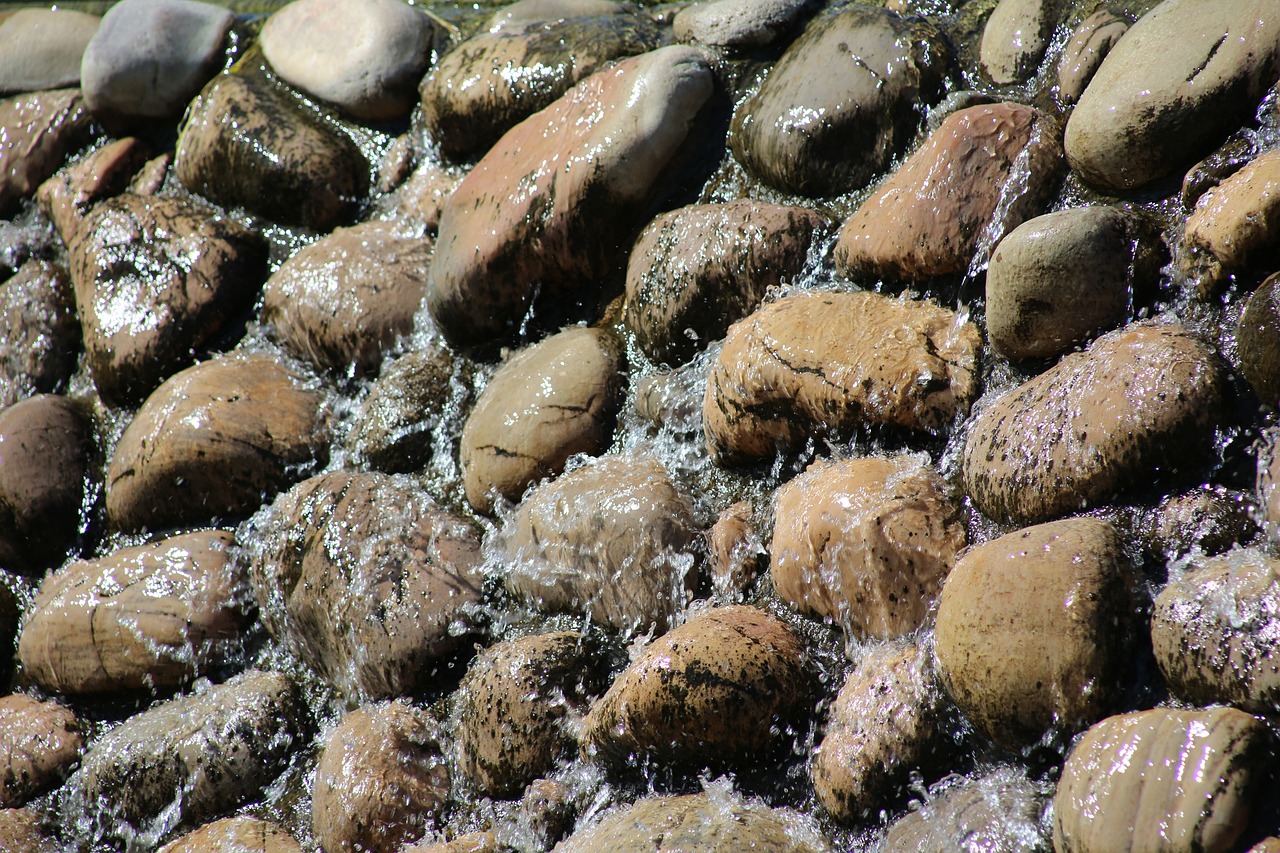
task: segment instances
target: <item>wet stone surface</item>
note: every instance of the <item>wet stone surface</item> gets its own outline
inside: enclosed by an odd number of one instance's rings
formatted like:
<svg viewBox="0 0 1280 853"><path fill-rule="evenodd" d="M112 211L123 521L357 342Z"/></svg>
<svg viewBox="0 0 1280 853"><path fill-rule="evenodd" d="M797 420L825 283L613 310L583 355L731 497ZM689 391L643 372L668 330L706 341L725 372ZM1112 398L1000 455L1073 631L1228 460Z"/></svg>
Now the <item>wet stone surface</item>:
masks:
<svg viewBox="0 0 1280 853"><path fill-rule="evenodd" d="M70 279L64 269L47 261L32 259L23 264L13 276L0 283L0 410L38 393L50 393L62 390L73 373L80 340L80 331Z"/></svg>

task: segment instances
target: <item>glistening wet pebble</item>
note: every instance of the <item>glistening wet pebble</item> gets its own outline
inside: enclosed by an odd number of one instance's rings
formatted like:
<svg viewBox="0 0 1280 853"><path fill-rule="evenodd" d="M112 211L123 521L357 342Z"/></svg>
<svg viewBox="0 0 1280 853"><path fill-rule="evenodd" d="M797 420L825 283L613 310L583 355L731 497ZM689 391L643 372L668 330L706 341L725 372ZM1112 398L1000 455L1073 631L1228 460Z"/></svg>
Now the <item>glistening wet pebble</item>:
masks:
<svg viewBox="0 0 1280 853"><path fill-rule="evenodd" d="M1280 8L1274 0L707 0L701 1L103 0L0 15L0 394L0 851L81 853L664 850L944 851L1264 850L1280 847L1280 398L1280 216Z"/></svg>

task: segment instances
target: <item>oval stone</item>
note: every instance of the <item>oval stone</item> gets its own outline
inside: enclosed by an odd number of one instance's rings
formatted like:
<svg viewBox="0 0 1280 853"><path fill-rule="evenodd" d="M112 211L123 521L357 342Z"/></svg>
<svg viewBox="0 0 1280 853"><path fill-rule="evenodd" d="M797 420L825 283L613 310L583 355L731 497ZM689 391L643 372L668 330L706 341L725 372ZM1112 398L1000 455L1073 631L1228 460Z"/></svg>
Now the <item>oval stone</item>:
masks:
<svg viewBox="0 0 1280 853"><path fill-rule="evenodd" d="M212 518L239 518L249 515L279 490L302 477L327 454L327 428L323 397L302 376L269 354L236 352L189 368L168 379L139 409L119 440L106 475L106 507L109 523L121 530L157 529L205 522Z"/></svg>
<svg viewBox="0 0 1280 853"><path fill-rule="evenodd" d="M949 499L943 479L920 457L900 456L891 458L866 458L816 463L776 492L770 571L777 594L803 612L835 620L852 638L891 638L909 633L922 623L966 538L958 504Z"/></svg>
<svg viewBox="0 0 1280 853"><path fill-rule="evenodd" d="M1213 454L1213 430L1221 415L1225 380L1218 358L1199 340L1178 326L1143 322L1101 336L1087 351L1067 355L1053 368L1005 394L974 417L963 451L963 484L977 507L989 516L1027 522L1044 520L1104 503L1123 491L1195 471L1195 464Z"/></svg>
<svg viewBox="0 0 1280 853"><path fill-rule="evenodd" d="M1046 50L1055 22L1050 0L999 0L983 29L979 50L979 61L982 69L994 83L1001 86L1025 81L1033 77Z"/></svg>
<svg viewBox="0 0 1280 853"><path fill-rule="evenodd" d="M48 261L33 259L23 264L13 276L0 283L0 410L38 393L51 393L61 390L74 372L80 343L80 330L70 278L62 268Z"/></svg>
<svg viewBox="0 0 1280 853"><path fill-rule="evenodd" d="M737 107L729 143L735 157L753 174L787 193L809 196L837 195L865 185L907 147L922 121L921 107L939 99L952 61L950 46L935 27L919 18L907 19L887 10L857 6L818 16L780 58L756 94Z"/></svg>
<svg viewBox="0 0 1280 853"><path fill-rule="evenodd" d="M978 397L980 332L955 313L929 302L893 298L866 292L850 293L797 293L771 303L731 327L725 345L712 367L703 402L703 419L708 451L718 464L750 463L793 448L817 431L845 431L864 426L898 427L920 431L940 431Z"/></svg>
<svg viewBox="0 0 1280 853"><path fill-rule="evenodd" d="M674 37L680 42L696 42L734 52L775 44L784 41L818 5L814 0L705 0L681 8L676 14L672 23Z"/></svg>
<svg viewBox="0 0 1280 853"><path fill-rule="evenodd" d="M90 139L92 119L78 89L61 89L26 94L0 101L0 215L8 215L18 200L32 195L42 183L59 169L68 155Z"/></svg>
<svg viewBox="0 0 1280 853"><path fill-rule="evenodd" d="M21 808L7 809L0 808L0 848L9 853L62 853L65 849L46 829L44 816L39 812L30 808Z"/></svg>
<svg viewBox="0 0 1280 853"><path fill-rule="evenodd" d="M15 693L0 698L0 809L8 809L23 805L34 796L56 785L67 775L78 760L83 749L84 741L79 721L71 710L53 701L42 701L23 694Z"/></svg>
<svg viewBox="0 0 1280 853"><path fill-rule="evenodd" d="M1076 103L1109 52L1129 28L1129 21L1106 9L1099 9L1079 24L1064 49L1059 61L1058 76L1058 87L1059 97L1064 104L1071 105Z"/></svg>
<svg viewBox="0 0 1280 853"><path fill-rule="evenodd" d="M1064 146L1069 165L1088 182L1108 191L1128 191L1179 171L1209 152L1231 131L1252 118L1264 93L1280 73L1280 15L1270 0L1241 0L1227 4L1213 0L1165 0L1137 21L1108 53L1066 123Z"/></svg>
<svg viewBox="0 0 1280 853"><path fill-rule="evenodd" d="M47 90L80 85L82 55L99 27L101 20L98 16L76 11L36 9L20 9L0 22L0 95Z"/></svg>
<svg viewBox="0 0 1280 853"><path fill-rule="evenodd" d="M622 344L610 330L575 327L548 338L512 357L500 367L480 396L463 429L459 451L467 500L479 513L493 512L495 498L517 502L532 483L561 474L568 458L576 454L600 454L608 448L624 390Z"/></svg>
<svg viewBox="0 0 1280 853"><path fill-rule="evenodd" d="M275 824L252 817L238 816L215 821L197 829L162 847L158 853L304 853L300 844L286 831Z"/></svg>
<svg viewBox="0 0 1280 853"><path fill-rule="evenodd" d="M1042 820L1047 798L1042 785L1031 781L1017 768L1004 767L984 775L964 779L940 790L932 790L924 805L893 823L888 829L881 850L919 853L953 853L960 850L999 851L1003 853L1045 853L1052 848Z"/></svg>
<svg viewBox="0 0 1280 853"><path fill-rule="evenodd" d="M1274 408L1280 405L1280 273L1267 278L1249 298L1240 317L1236 336L1241 372L1263 404Z"/></svg>

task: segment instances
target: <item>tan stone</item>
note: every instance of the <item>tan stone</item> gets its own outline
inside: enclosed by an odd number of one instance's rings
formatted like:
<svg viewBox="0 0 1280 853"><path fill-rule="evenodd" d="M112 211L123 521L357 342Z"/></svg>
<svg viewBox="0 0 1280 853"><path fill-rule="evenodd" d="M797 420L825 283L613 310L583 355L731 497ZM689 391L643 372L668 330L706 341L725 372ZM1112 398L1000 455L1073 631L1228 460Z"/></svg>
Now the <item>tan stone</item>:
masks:
<svg viewBox="0 0 1280 853"><path fill-rule="evenodd" d="M56 172L67 156L89 140L92 119L77 88L36 92L0 100L0 215L7 214L18 200L32 195L42 182Z"/></svg>
<svg viewBox="0 0 1280 853"><path fill-rule="evenodd" d="M62 390L75 370L80 343L80 330L70 278L63 268L45 260L29 259L0 286L0 410L39 393L53 393Z"/></svg>
<svg viewBox="0 0 1280 853"><path fill-rule="evenodd" d="M995 85L1006 85L1025 81L1034 76L1038 65L1046 50L1055 22L1051 5L1047 0L1000 0L988 19L983 31L979 49L979 60L982 68Z"/></svg>
<svg viewBox="0 0 1280 853"><path fill-rule="evenodd" d="M201 827L162 847L158 853L302 853L302 847L289 833L275 824L252 817L241 816L222 819Z"/></svg>
<svg viewBox="0 0 1280 853"><path fill-rule="evenodd" d="M1106 9L1100 9L1082 21L1074 31L1059 60L1058 77L1058 90L1060 99L1066 104L1076 103L1109 52L1129 28L1129 22Z"/></svg>
<svg viewBox="0 0 1280 853"><path fill-rule="evenodd" d="M111 142L82 159L63 169L40 185L35 196L41 208L53 222L64 242L70 246L94 203L124 191L133 177L143 166L149 155L149 146L137 137L126 137Z"/></svg>
<svg viewBox="0 0 1280 853"><path fill-rule="evenodd" d="M40 701L30 696L16 693L0 698L0 809L20 806L36 795L54 786L67 775L78 760L84 744L80 723L71 710L53 701Z"/></svg>
<svg viewBox="0 0 1280 853"><path fill-rule="evenodd" d="M1217 293L1231 275L1258 264L1267 264L1280 259L1280 253L1275 248L1280 238L1280 151L1271 151L1261 155L1200 197L1195 209L1186 221L1179 263L1180 271L1194 282L1201 296L1207 298Z"/></svg>
<svg viewBox="0 0 1280 853"><path fill-rule="evenodd" d="M755 580L768 555L752 518L752 507L750 501L739 501L722 511L708 533L708 570L714 590L721 595L741 596Z"/></svg>

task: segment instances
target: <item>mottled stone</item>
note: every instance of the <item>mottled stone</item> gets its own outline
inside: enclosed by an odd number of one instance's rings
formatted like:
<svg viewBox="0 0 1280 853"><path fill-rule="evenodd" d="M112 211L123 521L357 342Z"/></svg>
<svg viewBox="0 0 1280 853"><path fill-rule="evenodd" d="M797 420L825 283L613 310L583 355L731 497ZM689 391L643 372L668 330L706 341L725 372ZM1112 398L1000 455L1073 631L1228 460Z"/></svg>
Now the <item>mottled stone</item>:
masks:
<svg viewBox="0 0 1280 853"><path fill-rule="evenodd" d="M918 627L933 604L943 580L967 540L958 504L950 499L943 479L920 457L900 456L889 458L870 457L815 464L776 492L770 571L777 594L803 612L834 620L852 637L884 639L904 635Z"/></svg>
<svg viewBox="0 0 1280 853"><path fill-rule="evenodd" d="M980 336L976 327L953 312L931 303L860 292L852 293L797 293L768 305L731 327L724 347L712 367L703 404L703 419L708 448L714 461L723 464L750 462L793 449L814 432L847 430L868 426L889 426L924 431L940 431L978 397Z"/></svg>
<svg viewBox="0 0 1280 853"><path fill-rule="evenodd" d="M126 137L111 142L63 169L41 185L37 191L37 200L42 210L53 222L64 242L69 245L76 240L76 233L83 225L92 206L103 199L124 191L135 173L144 165L149 153L149 146L137 137Z"/></svg>
<svg viewBox="0 0 1280 853"><path fill-rule="evenodd" d="M923 807L904 816L890 826L879 850L907 853L954 853L958 850L998 851L1002 853L1048 853L1052 848L1041 818L1047 799L1045 792L1014 768L1002 768L983 776L968 779L933 792Z"/></svg>
<svg viewBox="0 0 1280 853"><path fill-rule="evenodd" d="M194 366L171 377L143 403L119 440L106 474L106 509L109 522L120 530L156 529L247 516L278 491L303 477L327 455L327 414L321 394L302 375L267 353L233 353Z"/></svg>
<svg viewBox="0 0 1280 853"><path fill-rule="evenodd" d="M1194 552L1208 557L1229 550L1238 543L1244 544L1253 540L1260 531L1256 518L1261 510L1251 496L1235 490L1218 487L1202 487L1184 493L1169 495L1155 508L1142 531L1147 537L1147 550L1167 562Z"/></svg>
<svg viewBox="0 0 1280 853"><path fill-rule="evenodd" d="M1241 372L1263 404L1275 408L1280 407L1280 273L1267 278L1249 298L1240 317L1236 336Z"/></svg>
<svg viewBox="0 0 1280 853"><path fill-rule="evenodd" d="M753 174L785 192L809 196L834 196L865 185L907 147L921 123L923 106L940 99L952 59L950 47L936 28L921 19L905 19L887 10L855 5L815 18L776 64L757 93L740 105L734 116L730 146L736 158Z"/></svg>
<svg viewBox="0 0 1280 853"><path fill-rule="evenodd" d="M0 808L0 848L9 853L62 853L63 848L46 829L42 815L38 812L29 808L11 809Z"/></svg>
<svg viewBox="0 0 1280 853"><path fill-rule="evenodd" d="M1029 106L1007 102L969 107L950 114L914 153L875 190L842 227L834 255L837 267L853 279L911 280L952 275L985 265L987 253L1014 227L1042 212L1061 174L1062 154L1055 120Z"/></svg>
<svg viewBox="0 0 1280 853"><path fill-rule="evenodd" d="M1256 266L1274 270L1273 262L1280 260L1280 251L1276 247L1280 239L1280 149L1263 154L1201 196L1192 214L1187 218L1179 258L1179 269L1195 286L1202 297L1214 296L1231 278Z"/></svg>
<svg viewBox="0 0 1280 853"><path fill-rule="evenodd" d="M80 343L80 326L74 307L74 298L70 278L62 268L48 261L33 259L28 261L11 277L0 283L0 410L36 394L63 391L75 369Z"/></svg>
<svg viewBox="0 0 1280 853"><path fill-rule="evenodd" d="M34 796L56 785L67 775L78 760L84 744L80 723L71 710L53 701L42 701L27 695L16 693L0 698L0 808L11 808L22 805Z"/></svg>
<svg viewBox="0 0 1280 853"><path fill-rule="evenodd" d="M1056 366L1005 394L975 416L963 451L963 483L978 509L991 516L1027 522L1040 521L1101 504L1128 490L1194 474L1197 463L1213 454L1213 430L1222 413L1224 375L1218 359L1203 343L1177 325L1142 322L1105 334L1086 351L1065 356Z"/></svg>
<svg viewBox="0 0 1280 853"><path fill-rule="evenodd" d="M186 834L161 848L159 853L303 853L301 845L286 831L274 823L247 816L238 816L215 821Z"/></svg>
<svg viewBox="0 0 1280 853"><path fill-rule="evenodd" d="M979 61L982 69L996 85L1006 85L1025 81L1033 77L1047 48L1055 21L1050 0L999 0L984 28L979 48Z"/></svg>
<svg viewBox="0 0 1280 853"><path fill-rule="evenodd" d="M1129 21L1106 9L1099 9L1080 23L1074 31L1061 56L1058 69L1058 94L1063 103L1070 105L1077 102L1107 55L1129 28Z"/></svg>
<svg viewBox="0 0 1280 853"><path fill-rule="evenodd" d="M677 12L672 23L675 38L682 42L695 42L732 51L746 50L776 44L791 34L818 5L814 0L709 0L688 4Z"/></svg>
<svg viewBox="0 0 1280 853"><path fill-rule="evenodd" d="M1114 701L1126 671L1125 646L1129 618L1128 573L1120 535L1111 523L1087 517L1053 522L1010 533L972 549L958 561L948 577L939 600L935 629L936 655L940 680L952 699L981 733L1005 748L1016 749L1036 743L1050 730L1067 737L1104 716Z"/></svg>
<svg viewBox="0 0 1280 853"><path fill-rule="evenodd" d="M0 214L7 214L19 200L33 194L40 184L58 170L67 156L89 140L91 117L77 88L29 93L0 101Z"/></svg>
<svg viewBox="0 0 1280 853"><path fill-rule="evenodd" d="M722 511L708 533L708 571L714 591L722 596L737 597L743 595L755 580L768 557L767 552L752 517L752 507L750 501L739 501Z"/></svg>
<svg viewBox="0 0 1280 853"><path fill-rule="evenodd" d="M82 54L99 27L100 19L95 15L66 10L20 9L0 22L0 95L80 86Z"/></svg>

